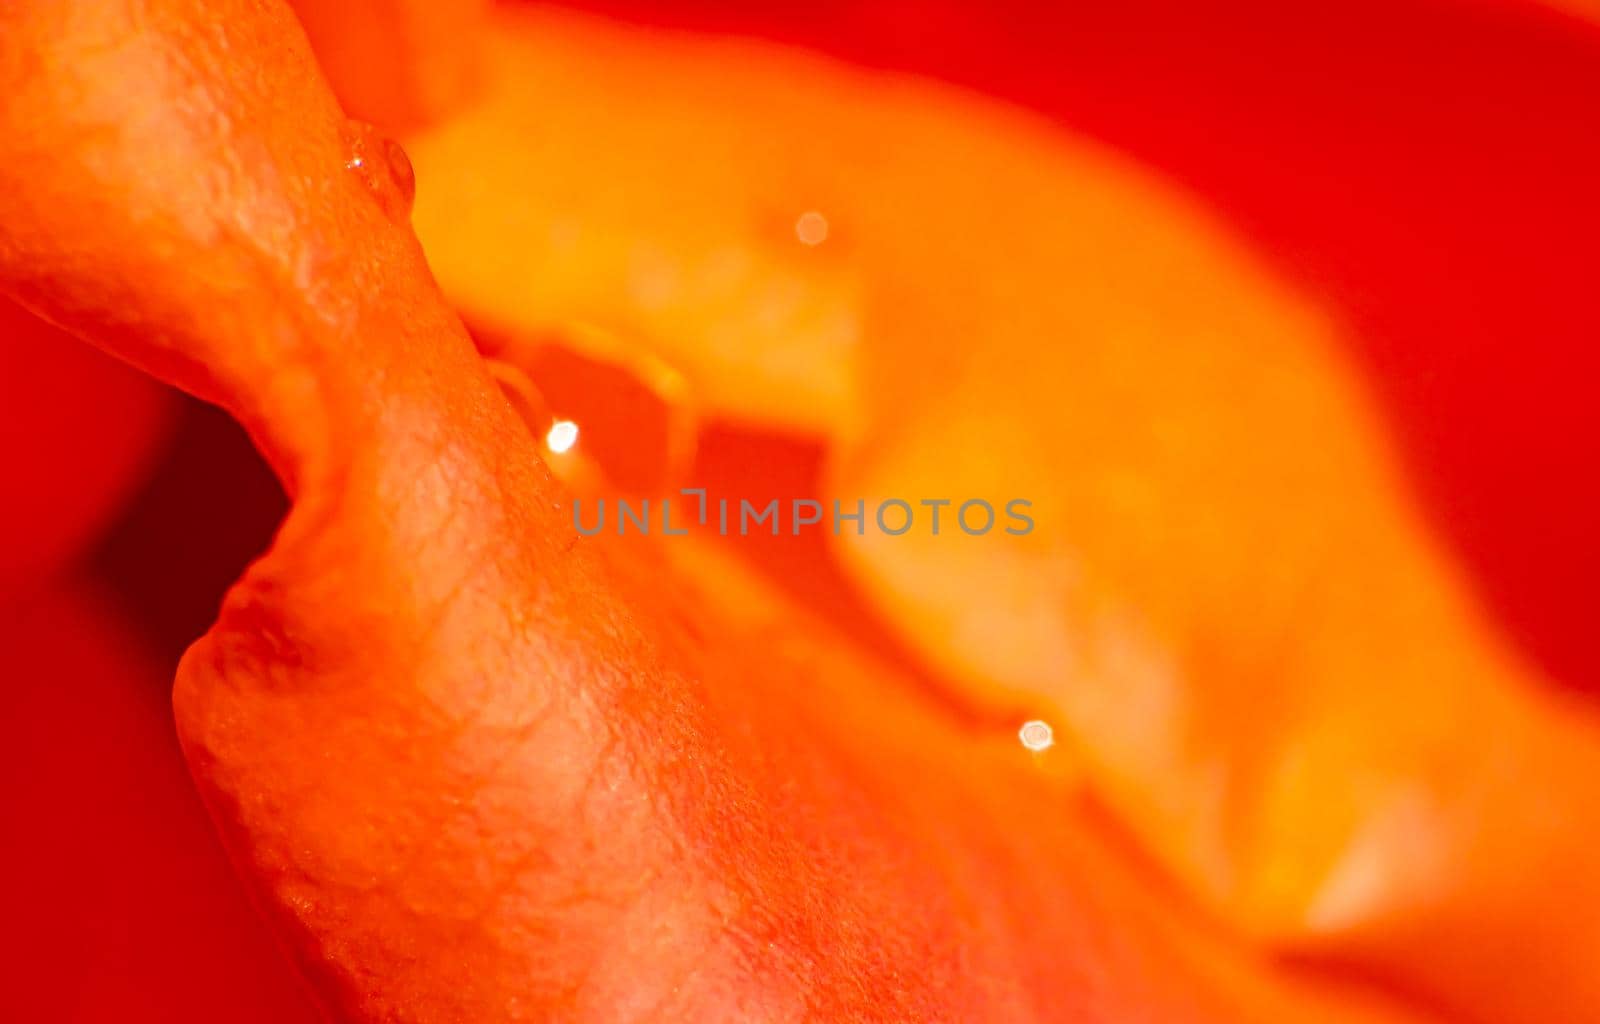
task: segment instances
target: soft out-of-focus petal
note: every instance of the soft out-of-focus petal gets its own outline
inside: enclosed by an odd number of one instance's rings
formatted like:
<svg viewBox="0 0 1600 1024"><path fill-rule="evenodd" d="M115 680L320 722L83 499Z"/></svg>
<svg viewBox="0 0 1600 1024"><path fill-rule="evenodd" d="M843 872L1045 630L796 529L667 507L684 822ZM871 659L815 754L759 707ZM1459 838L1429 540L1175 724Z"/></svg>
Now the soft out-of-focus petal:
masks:
<svg viewBox="0 0 1600 1024"><path fill-rule="evenodd" d="M491 0L289 0L322 61L323 70L346 112L392 133L428 125L458 109L478 89L481 58L478 35Z"/></svg>
<svg viewBox="0 0 1600 1024"><path fill-rule="evenodd" d="M413 217L441 286L470 317L505 331L564 334L575 345L593 337L648 350L685 375L700 400L715 411L762 423L827 433L840 429L854 407L849 374L861 333L856 239L860 230L848 186L886 134L897 137L890 110L855 113L857 79L830 64L770 47L673 37L670 47L653 35L563 13L502 11L488 37L486 81L480 100L433 130L407 138L408 149L425 187ZM802 242L798 225L808 215L827 218L827 240Z"/></svg>
<svg viewBox="0 0 1600 1024"><path fill-rule="evenodd" d="M857 578L936 663L957 667L998 700L1051 708L1085 760L1100 796L1190 885L1255 933L1287 947L1358 960L1400 982L1506 1020L1586 1020L1600 1003L1590 965L1597 953L1594 821L1600 806L1600 737L1586 707L1565 703L1501 636L1411 503L1372 412L1329 341L1329 325L1260 278L1238 252L1197 232L1184 242L1128 224L1129 249L1070 257L1073 243L1052 238L1053 262L1012 262L1011 280L1036 297L1017 313L998 296L965 310L938 307L918 328L899 305L900 348L867 348L863 389L876 397L864 445L841 456L833 489L837 495L952 499L936 537L926 507L909 533L842 537ZM959 235L934 262L962 281ZM1005 514L1013 499L1026 499L1032 530ZM1492 968L1511 956L1531 958L1515 973ZM974 498L966 522L984 536L966 536L957 515ZM1559 888L1530 885L1533 877L1562 877Z"/></svg>

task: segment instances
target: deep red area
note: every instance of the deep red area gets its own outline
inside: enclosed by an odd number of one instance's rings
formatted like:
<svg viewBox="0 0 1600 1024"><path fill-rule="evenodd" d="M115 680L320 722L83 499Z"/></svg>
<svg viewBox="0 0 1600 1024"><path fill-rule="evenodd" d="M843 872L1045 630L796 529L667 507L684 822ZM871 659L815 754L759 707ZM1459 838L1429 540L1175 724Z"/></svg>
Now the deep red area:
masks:
<svg viewBox="0 0 1600 1024"><path fill-rule="evenodd" d="M71 558L112 521L156 455L168 415L166 390L140 373L74 339L5 299L0 297L0 605L13 594L27 591Z"/></svg>
<svg viewBox="0 0 1600 1024"><path fill-rule="evenodd" d="M0 989L0 1020L20 1022L151 1022L228 1021L237 1024L309 1024L318 1019L298 981L245 901L196 795L179 752L166 693L171 670L123 632L116 618L89 590L56 588L5 608L0 624L0 649L5 656L0 735L0 871L7 894L5 927L0 939L6 982Z"/></svg>

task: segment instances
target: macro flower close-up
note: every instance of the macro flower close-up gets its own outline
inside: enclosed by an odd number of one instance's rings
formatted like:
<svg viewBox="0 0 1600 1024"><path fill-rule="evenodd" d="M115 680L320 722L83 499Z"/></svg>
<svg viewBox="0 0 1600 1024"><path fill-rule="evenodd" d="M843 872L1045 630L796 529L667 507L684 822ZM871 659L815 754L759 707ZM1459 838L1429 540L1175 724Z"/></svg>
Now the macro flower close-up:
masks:
<svg viewBox="0 0 1600 1024"><path fill-rule="evenodd" d="M0 1021L409 1024L662 1022L1583 1024L1600 1020L1600 541L1600 9L1586 0L1347 0L1341 3L789 0L0 0L0 675L5 693L1 862L9 892Z"/></svg>

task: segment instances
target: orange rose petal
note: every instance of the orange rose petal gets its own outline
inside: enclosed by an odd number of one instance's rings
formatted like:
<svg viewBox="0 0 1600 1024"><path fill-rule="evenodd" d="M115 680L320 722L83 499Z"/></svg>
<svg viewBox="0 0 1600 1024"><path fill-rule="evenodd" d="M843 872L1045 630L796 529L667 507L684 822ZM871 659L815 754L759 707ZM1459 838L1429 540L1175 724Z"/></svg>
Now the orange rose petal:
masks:
<svg viewBox="0 0 1600 1024"><path fill-rule="evenodd" d="M262 4L171 1L130 16L93 4L55 3L7 13L8 61L39 61L4 110L0 142L0 282L105 344L232 408L284 475L295 504L273 549L230 593L216 627L185 656L175 697L184 747L228 844L332 1009L356 1021L649 1019L1346 1021L1399 1019L1360 992L1318 989L1261 968L1186 925L1111 857L1019 747L966 736L902 696L903 684L781 607L766 609L721 568L697 583L578 541L530 436L432 286L415 244L365 178L346 166L350 137L288 13Z"/></svg>

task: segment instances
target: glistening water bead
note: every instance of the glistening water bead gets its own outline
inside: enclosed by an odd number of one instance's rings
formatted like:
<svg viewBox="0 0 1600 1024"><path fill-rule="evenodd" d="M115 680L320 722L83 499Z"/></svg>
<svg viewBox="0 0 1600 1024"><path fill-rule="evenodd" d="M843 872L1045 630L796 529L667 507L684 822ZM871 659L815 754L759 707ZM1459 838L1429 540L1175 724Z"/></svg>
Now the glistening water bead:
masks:
<svg viewBox="0 0 1600 1024"><path fill-rule="evenodd" d="M552 424L546 436L546 444L550 451L558 454L568 451L576 443L579 433L578 425L570 420L559 420Z"/></svg>
<svg viewBox="0 0 1600 1024"><path fill-rule="evenodd" d="M399 143L381 133L372 125L356 120L348 120L344 132L349 151L345 167L356 174L376 198L387 216L398 222L408 220L413 205L415 190L415 174L409 158Z"/></svg>
<svg viewBox="0 0 1600 1024"><path fill-rule="evenodd" d="M1054 741L1052 728L1045 722L1041 720L1030 720L1022 725L1018 734L1020 741L1025 748L1033 752L1041 752L1051 747Z"/></svg>

